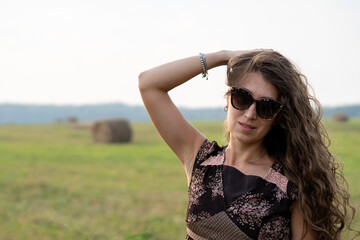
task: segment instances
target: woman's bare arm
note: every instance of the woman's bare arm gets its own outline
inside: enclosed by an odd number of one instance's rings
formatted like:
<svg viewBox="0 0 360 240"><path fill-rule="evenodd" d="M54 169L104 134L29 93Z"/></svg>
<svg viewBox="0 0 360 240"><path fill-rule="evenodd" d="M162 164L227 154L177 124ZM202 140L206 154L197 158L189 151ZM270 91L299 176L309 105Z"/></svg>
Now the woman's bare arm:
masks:
<svg viewBox="0 0 360 240"><path fill-rule="evenodd" d="M304 238L302 238L304 228L304 224L303 220L304 220L302 216L298 207L298 203L294 203L292 206L291 220L292 238L292 239L297 240L315 240L317 239L315 235L311 229L308 229L308 230Z"/></svg>
<svg viewBox="0 0 360 240"><path fill-rule="evenodd" d="M164 64L149 70L142 72L139 76L139 87L144 104L154 124L161 136L181 161L184 166L195 157L198 150L205 139L206 138L185 119L168 95L168 91L184 83L202 72L202 68L199 55L187 58ZM214 67L226 64L231 56L233 52L225 51L206 54L207 67L210 69Z"/></svg>

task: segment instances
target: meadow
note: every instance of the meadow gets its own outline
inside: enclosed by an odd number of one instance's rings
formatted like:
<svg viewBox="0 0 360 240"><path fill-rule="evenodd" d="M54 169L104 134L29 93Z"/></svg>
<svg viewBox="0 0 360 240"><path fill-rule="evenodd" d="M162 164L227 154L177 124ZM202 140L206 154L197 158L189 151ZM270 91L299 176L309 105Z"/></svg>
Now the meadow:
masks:
<svg viewBox="0 0 360 240"><path fill-rule="evenodd" d="M148 240L185 239L185 216L187 204L187 184L185 174L180 163L158 135L151 123L132 123L133 134L133 142L125 144L92 144L90 130L86 128L76 128L66 124L30 125L0 125L0 240L25 240L29 239L44 240L62 239L91 240L112 240L119 239ZM324 121L332 142L331 150L344 164L344 172L349 184L353 206L360 211L360 150L360 120L353 119L345 123L339 123L328 120ZM193 122L209 139L224 143L222 121ZM360 230L360 216L357 212L353 227ZM347 234L343 239L349 239Z"/></svg>

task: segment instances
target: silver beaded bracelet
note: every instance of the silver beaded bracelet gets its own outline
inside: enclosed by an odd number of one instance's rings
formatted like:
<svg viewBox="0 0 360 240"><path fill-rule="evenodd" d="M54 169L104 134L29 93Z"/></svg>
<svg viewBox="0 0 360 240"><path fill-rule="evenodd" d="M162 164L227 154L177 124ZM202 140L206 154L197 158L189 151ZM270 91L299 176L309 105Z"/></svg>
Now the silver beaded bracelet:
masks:
<svg viewBox="0 0 360 240"><path fill-rule="evenodd" d="M207 81L208 79L207 63L206 61L205 54L201 53L199 53L200 57L200 59L202 67L202 77L205 78L205 76Z"/></svg>

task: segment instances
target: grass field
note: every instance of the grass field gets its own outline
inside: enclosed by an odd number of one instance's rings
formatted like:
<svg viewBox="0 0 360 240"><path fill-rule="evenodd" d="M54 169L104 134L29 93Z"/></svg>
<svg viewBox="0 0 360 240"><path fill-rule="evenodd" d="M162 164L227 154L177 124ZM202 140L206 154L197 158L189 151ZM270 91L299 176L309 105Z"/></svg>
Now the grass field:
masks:
<svg viewBox="0 0 360 240"><path fill-rule="evenodd" d="M134 137L131 144L96 145L92 143L89 129L77 129L65 124L37 125L0 125L0 240L52 239L113 239L161 240L170 239L185 239L185 225L184 221L187 202L187 185L184 171L175 156L161 140L151 123L133 123ZM324 121L332 141L331 151L345 163L344 171L349 183L352 196L352 204L360 210L360 150L360 120L352 120L346 123L336 123ZM193 122L208 138L223 142L222 122ZM354 227L360 229L360 215L357 214Z"/></svg>

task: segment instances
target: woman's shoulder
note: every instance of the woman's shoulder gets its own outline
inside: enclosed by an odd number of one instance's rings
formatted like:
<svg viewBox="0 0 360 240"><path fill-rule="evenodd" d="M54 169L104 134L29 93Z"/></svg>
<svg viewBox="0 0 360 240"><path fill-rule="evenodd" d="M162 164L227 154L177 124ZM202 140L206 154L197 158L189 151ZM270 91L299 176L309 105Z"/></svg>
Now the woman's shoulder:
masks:
<svg viewBox="0 0 360 240"><path fill-rule="evenodd" d="M275 161L271 167L271 170L266 178L267 178L267 180L274 183L284 192L285 192L290 200L297 200L298 196L298 189L295 183L290 180L284 170L284 168L280 163L276 162Z"/></svg>
<svg viewBox="0 0 360 240"><path fill-rule="evenodd" d="M196 156L195 162L199 164L200 164L211 156L215 156L219 154L219 152L222 152L226 146L221 146L221 148L217 142L218 141L210 141L207 139L205 139L198 152Z"/></svg>
<svg viewBox="0 0 360 240"><path fill-rule="evenodd" d="M219 154L224 147L220 147L216 141L210 141L207 139L205 139L198 151L195 158L186 165L184 166L187 176L188 184L190 183L190 179L194 170L196 169L203 163L208 159L213 156L215 156Z"/></svg>

